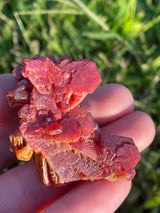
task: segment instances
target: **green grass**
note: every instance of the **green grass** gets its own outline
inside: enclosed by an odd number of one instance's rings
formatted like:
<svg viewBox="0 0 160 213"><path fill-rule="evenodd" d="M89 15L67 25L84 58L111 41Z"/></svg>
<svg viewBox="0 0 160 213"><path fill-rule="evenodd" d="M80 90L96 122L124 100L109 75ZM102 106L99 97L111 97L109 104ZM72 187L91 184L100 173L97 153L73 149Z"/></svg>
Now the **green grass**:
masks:
<svg viewBox="0 0 160 213"><path fill-rule="evenodd" d="M39 0L35 1L27 0L24 1L16 0L10 1L0 1L0 73L8 73L21 62L23 58L31 57L35 54L39 53L44 56L53 55L57 58L62 55L68 55L76 60L79 58L88 58L96 62L103 80L103 84L114 82L121 83L127 86L133 93L135 100L136 109L145 111L153 118L157 130L157 134L153 144L146 150L142 153L143 159L137 167L137 175L133 182L134 186L129 196L117 212L129 212L133 213L142 212L147 212L156 213L160 212L160 144L160 64L160 0L122 0L82 0L84 1L76 0Z"/></svg>

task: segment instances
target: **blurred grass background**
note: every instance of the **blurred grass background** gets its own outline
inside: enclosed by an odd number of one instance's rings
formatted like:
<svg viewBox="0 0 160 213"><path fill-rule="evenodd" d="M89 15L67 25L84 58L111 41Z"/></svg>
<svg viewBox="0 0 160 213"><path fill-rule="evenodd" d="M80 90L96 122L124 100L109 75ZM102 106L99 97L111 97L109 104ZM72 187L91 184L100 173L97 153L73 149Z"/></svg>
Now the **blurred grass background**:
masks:
<svg viewBox="0 0 160 213"><path fill-rule="evenodd" d="M107 0L82 0L37 0L33 1L29 0L0 0L0 73L8 73L21 62L23 58L29 58L38 53L44 56L53 55L58 58L62 55L69 55L75 60L82 58L86 58L95 61L101 74L103 80L103 84L114 82L123 84L129 88L133 94L135 99L135 106L136 110L143 110L149 114L153 119L155 123L157 132L154 142L149 148L142 153L142 159L137 168L137 174L133 182L133 187L128 197L122 205L117 211L117 213L125 212L136 213L143 212L156 213L160 212L160 118L160 0Z"/></svg>

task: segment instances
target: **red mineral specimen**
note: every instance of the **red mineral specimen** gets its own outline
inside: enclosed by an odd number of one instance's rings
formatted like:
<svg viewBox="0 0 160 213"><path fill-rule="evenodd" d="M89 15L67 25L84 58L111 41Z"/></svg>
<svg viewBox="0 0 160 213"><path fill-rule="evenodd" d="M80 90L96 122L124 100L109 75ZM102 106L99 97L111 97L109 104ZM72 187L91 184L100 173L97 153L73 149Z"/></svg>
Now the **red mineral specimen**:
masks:
<svg viewBox="0 0 160 213"><path fill-rule="evenodd" d="M101 132L99 127L92 118L92 115L79 105L81 101L85 98L88 93L92 93L100 83L101 79L95 63L87 59L83 59L76 61L72 61L70 57L64 56L57 60L53 57L44 57L37 55L30 59L23 59L23 66L19 66L12 71L17 83L16 87L7 94L9 105L11 107L18 108L18 115L21 119L19 129L9 137L18 159L28 161L33 156L43 182L47 186L57 183L65 183L80 180L84 180L107 179L111 181L120 178L132 179L135 174L135 166L140 159L140 155L136 146L131 138L124 137L113 135L108 136L105 141L101 141Z"/></svg>

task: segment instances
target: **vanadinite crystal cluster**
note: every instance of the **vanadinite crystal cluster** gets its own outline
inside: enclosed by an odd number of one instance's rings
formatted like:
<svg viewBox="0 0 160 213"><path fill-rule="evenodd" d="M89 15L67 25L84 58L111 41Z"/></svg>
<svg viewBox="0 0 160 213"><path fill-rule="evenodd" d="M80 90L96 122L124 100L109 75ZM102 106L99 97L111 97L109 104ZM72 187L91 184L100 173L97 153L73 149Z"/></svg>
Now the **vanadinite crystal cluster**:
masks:
<svg viewBox="0 0 160 213"><path fill-rule="evenodd" d="M44 57L37 55L30 59L23 59L23 66L18 66L13 70L13 74L17 82L16 87L8 92L7 96L10 107L18 108L18 115L20 119L20 124L19 129L10 136L10 141L18 159L28 161L33 157L43 182L46 186L80 180L88 180L103 179L114 180L117 178L124 177L131 180L135 174L135 166L140 159L140 155L136 146L131 138L124 137L113 135L108 136L103 142L101 139L101 131L99 127L95 122L91 114L80 106L80 102L85 98L88 93L92 93L100 83L101 79L95 63L87 59L81 59L77 61L72 61L70 57L62 56L58 61L53 57Z"/></svg>

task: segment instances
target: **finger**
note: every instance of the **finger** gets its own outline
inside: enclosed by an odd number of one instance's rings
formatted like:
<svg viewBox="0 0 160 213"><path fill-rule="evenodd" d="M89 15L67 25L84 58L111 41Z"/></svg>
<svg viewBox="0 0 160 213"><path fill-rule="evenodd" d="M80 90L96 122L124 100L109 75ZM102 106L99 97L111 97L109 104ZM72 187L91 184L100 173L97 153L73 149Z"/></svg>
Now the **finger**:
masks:
<svg viewBox="0 0 160 213"><path fill-rule="evenodd" d="M7 119L9 120L16 116L16 110L14 109L10 109L8 105L8 102L6 96L7 92L15 87L16 82L12 74L1 74L0 77L0 122L3 122L7 120Z"/></svg>
<svg viewBox="0 0 160 213"><path fill-rule="evenodd" d="M146 113L138 111L134 112L133 112L126 116L110 124L103 127L102 130L102 140L104 140L107 136L112 134L124 136L133 138L134 141L139 150L140 151L144 150L147 146L149 146L152 141L153 141L155 134L155 128L154 124L152 120Z"/></svg>
<svg viewBox="0 0 160 213"><path fill-rule="evenodd" d="M88 213L92 212L93 213L102 212L113 213L129 193L131 185L131 181L127 181L121 180L113 182L111 182L103 180L97 180L99 181L89 182L84 182L67 193L48 208L44 213L50 213L55 212L62 213L66 213L70 212L75 213Z"/></svg>
<svg viewBox="0 0 160 213"><path fill-rule="evenodd" d="M93 182L85 182L79 183L77 182L71 183L61 187L47 187L43 186L40 180L35 167L32 162L31 162L15 168L7 172L0 176L0 198L0 206L1 212L10 212L11 208L13 213L22 212L27 213L38 212L42 211L48 207L52 203L56 203L49 208L48 212L64 212L64 213L69 211L74 213L81 212L96 212L100 212L106 210L108 212L112 212L115 210L115 206L119 206L120 204L127 195L130 189L131 181L117 181L114 183L102 180ZM121 194L119 199L117 192ZM62 200L60 198L63 196ZM60 201L57 200L60 199Z"/></svg>
<svg viewBox="0 0 160 213"><path fill-rule="evenodd" d="M33 162L30 162L23 165L14 168L0 176L0 208L1 212L9 212L16 213L21 212L26 213L30 212L31 213L40 212L44 209L49 205L54 202L72 188L73 188L75 183L68 184L62 187L46 187L42 184L40 180Z"/></svg>
<svg viewBox="0 0 160 213"><path fill-rule="evenodd" d="M99 87L95 90L93 94L87 96L85 100L83 101L81 105L87 109L87 111L91 112L95 120L99 125L103 125L113 121L133 111L134 109L134 102L133 97L129 90L125 87L123 85L117 84L107 84L109 85Z"/></svg>

